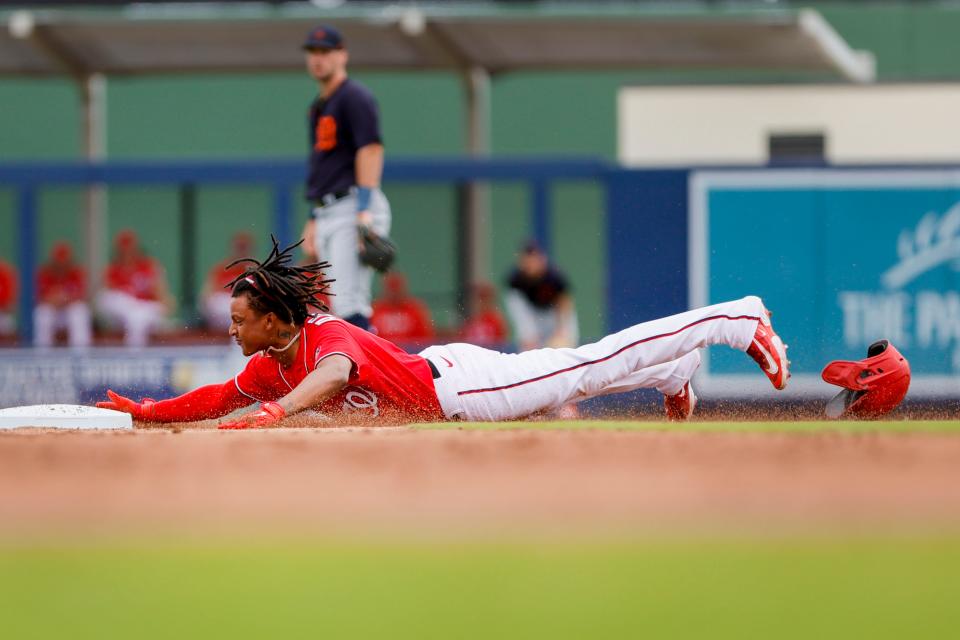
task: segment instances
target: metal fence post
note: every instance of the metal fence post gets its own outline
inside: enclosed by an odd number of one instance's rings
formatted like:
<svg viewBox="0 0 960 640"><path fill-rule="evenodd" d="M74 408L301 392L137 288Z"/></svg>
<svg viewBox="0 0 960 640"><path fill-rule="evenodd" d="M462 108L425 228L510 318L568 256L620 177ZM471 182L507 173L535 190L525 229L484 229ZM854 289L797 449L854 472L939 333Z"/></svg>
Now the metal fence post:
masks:
<svg viewBox="0 0 960 640"><path fill-rule="evenodd" d="M18 265L20 288L18 316L18 330L21 344L32 345L33 333L33 311L35 304L35 279L37 248L37 214L35 185L27 184L18 188L18 204L17 208L19 256Z"/></svg>

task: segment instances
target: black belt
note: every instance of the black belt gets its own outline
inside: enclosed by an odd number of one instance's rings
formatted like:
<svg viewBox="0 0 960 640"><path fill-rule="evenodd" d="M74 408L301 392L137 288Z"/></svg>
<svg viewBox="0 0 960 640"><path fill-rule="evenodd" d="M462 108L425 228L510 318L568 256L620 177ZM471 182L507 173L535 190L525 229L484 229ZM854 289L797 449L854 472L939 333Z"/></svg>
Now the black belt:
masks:
<svg viewBox="0 0 960 640"><path fill-rule="evenodd" d="M351 195L352 191L349 189L337 191L324 194L316 199L314 203L318 206L328 206L339 200Z"/></svg>
<svg viewBox="0 0 960 640"><path fill-rule="evenodd" d="M431 371L433 379L437 379L441 377L440 373L437 367L429 359L425 359Z"/></svg>

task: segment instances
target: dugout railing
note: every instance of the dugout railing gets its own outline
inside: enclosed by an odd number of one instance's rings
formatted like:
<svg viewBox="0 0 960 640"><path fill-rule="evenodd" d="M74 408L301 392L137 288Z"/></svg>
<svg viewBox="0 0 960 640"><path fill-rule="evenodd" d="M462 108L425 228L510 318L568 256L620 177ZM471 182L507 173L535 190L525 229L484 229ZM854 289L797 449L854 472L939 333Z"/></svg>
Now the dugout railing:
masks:
<svg viewBox="0 0 960 640"><path fill-rule="evenodd" d="M251 161L114 161L98 163L68 162L40 162L0 163L0 187L14 193L14 221L20 289L18 301L18 323L21 342L29 345L32 331L30 315L35 299L35 271L40 259L38 243L39 196L44 189L70 187L175 187L179 192L177 213L183 238L188 238L196 226L196 188L209 185L260 186L270 190L272 203L271 220L272 233L282 242L290 242L304 206L298 199L304 175L303 159L282 158ZM520 158L498 159L456 158L389 159L384 172L385 186L400 184L441 184L463 189L475 183L508 182L525 184L528 192L529 235L548 248L551 238L551 186L562 181L593 181L605 188L613 167L599 158ZM186 308L193 308L196 296L196 259L194 243L184 240L181 244L181 298ZM455 264L461 298L469 285L468 264ZM465 257L468 240L462 232L450 241L458 245L455 255ZM464 216L466 207L462 204L453 215ZM466 229L465 221L458 221L457 228Z"/></svg>

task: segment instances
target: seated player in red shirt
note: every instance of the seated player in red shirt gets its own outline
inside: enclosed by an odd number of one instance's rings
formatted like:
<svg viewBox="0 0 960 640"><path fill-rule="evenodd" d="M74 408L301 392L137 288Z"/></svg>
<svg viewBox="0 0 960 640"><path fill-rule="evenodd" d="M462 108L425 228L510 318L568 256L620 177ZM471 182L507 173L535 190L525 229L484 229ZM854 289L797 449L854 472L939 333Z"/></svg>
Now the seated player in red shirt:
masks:
<svg viewBox="0 0 960 640"><path fill-rule="evenodd" d="M37 274L37 303L34 310L34 341L36 346L45 347L52 345L55 331L66 328L70 347L87 347L91 342L91 316L90 309L86 301L86 276L84 270L73 261L71 246L65 242L58 242L52 246L49 261L39 268Z"/></svg>
<svg viewBox="0 0 960 640"><path fill-rule="evenodd" d="M668 396L667 412L682 420L690 416L695 400L689 381L700 362L699 348L721 343L746 352L758 363L775 388L784 389L789 374L784 345L771 326L768 313L759 297L751 296L635 325L591 344L572 349L541 349L510 355L463 343L431 346L414 356L387 341L328 314L309 315L308 309L330 281L319 272L327 263L291 267L293 246L281 251L275 242L266 261L246 260L252 266L233 283L230 334L250 359L242 372L225 383L205 386L174 399L136 402L108 390L109 401L97 403L99 407L124 411L143 421L170 422L216 418L259 401L261 408L220 424L220 428L235 429L269 426L292 414L310 409L324 413L324 424L369 422L374 424L444 420L507 420L521 418L574 401L646 387L656 388Z"/></svg>
<svg viewBox="0 0 960 640"><path fill-rule="evenodd" d="M156 260L142 253L136 234L131 230L123 230L116 235L114 256L104 274L104 288L98 296L98 309L109 321L119 323L124 331L125 343L129 346L139 347L147 344L150 332L159 327L175 305L169 291L163 266Z"/></svg>
<svg viewBox="0 0 960 640"><path fill-rule="evenodd" d="M16 331L16 325L14 312L18 290L16 273L13 267L0 259L0 335L13 335Z"/></svg>
<svg viewBox="0 0 960 640"><path fill-rule="evenodd" d="M245 270L245 264L235 262L251 254L253 247L253 239L250 233L243 231L239 231L232 236L230 256L216 264L208 271L202 294L202 315L205 325L211 329L226 331L230 325L230 312L231 294L227 287Z"/></svg>
<svg viewBox="0 0 960 640"><path fill-rule="evenodd" d="M384 288L382 297L373 302L371 322L377 335L387 340L404 344L414 344L430 342L434 335L432 320L428 309L425 304L410 294L405 276L397 272L390 272L383 279Z"/></svg>
<svg viewBox="0 0 960 640"><path fill-rule="evenodd" d="M460 330L462 340L469 343L487 346L495 346L504 344L507 340L507 325L497 305L496 290L491 284L485 282L474 285L473 296L474 294L473 314L467 318Z"/></svg>

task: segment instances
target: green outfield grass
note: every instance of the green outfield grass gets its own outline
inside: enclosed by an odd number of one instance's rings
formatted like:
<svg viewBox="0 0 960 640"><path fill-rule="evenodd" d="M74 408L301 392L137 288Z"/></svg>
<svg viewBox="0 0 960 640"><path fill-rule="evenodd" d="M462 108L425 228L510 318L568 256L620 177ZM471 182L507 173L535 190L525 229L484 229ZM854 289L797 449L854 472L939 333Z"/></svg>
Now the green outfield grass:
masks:
<svg viewBox="0 0 960 640"><path fill-rule="evenodd" d="M693 421L680 424L663 421L568 420L564 421L470 422L429 423L413 425L417 429L507 430L512 429L557 430L582 430L587 429L636 431L641 430L672 431L714 431L763 432L767 431L794 432L822 432L826 431L857 432L960 432L960 420L836 421Z"/></svg>
<svg viewBox="0 0 960 640"><path fill-rule="evenodd" d="M4 638L420 638L885 638L952 638L960 627L960 607L956 606L960 553L960 539L872 540L836 541L662 541L548 544L387 544L276 540L269 543L149 543L62 547L0 548L0 626Z"/></svg>

